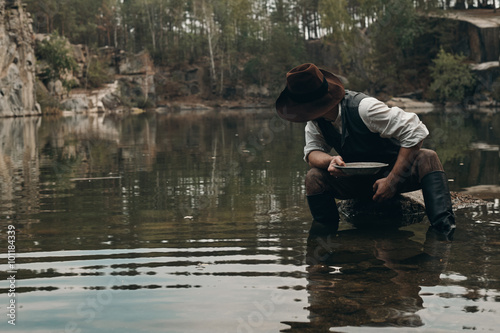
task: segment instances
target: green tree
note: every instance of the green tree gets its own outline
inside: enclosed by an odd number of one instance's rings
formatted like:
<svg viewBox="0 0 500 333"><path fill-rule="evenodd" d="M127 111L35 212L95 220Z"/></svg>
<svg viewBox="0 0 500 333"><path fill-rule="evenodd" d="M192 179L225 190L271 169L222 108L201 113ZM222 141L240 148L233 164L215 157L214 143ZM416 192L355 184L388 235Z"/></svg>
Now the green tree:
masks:
<svg viewBox="0 0 500 333"><path fill-rule="evenodd" d="M27 5L27 9L31 14L33 18L33 24L34 30L38 33L51 33L54 28L54 18L58 12L58 5L57 0L48 0L44 1L32 0L23 0Z"/></svg>
<svg viewBox="0 0 500 333"><path fill-rule="evenodd" d="M330 39L337 41L346 39L346 34L350 33L354 27L354 23L349 14L347 10L347 0L320 0L319 5L319 10L321 14L322 20L322 28L326 29Z"/></svg>
<svg viewBox="0 0 500 333"><path fill-rule="evenodd" d="M157 65L172 67L199 62L208 62L213 94L223 94L224 87L233 87L238 79L247 78L252 82L267 83L274 89L280 89L283 72L303 61L312 61L306 55L307 39L322 39L326 46L335 49L330 59L326 59L323 51L316 48L319 43L310 43L315 52L312 56L319 64L337 68L341 74L348 75L349 81L373 93L385 90L390 93L418 87L405 87L400 82L411 82L422 86L429 81L428 72L422 80L421 68L427 69L431 57L436 54L440 46L449 49L441 35L450 30L436 24L437 32L427 30L425 35L421 32L429 27L422 24L421 13L442 6L449 9L450 1L432 0L194 0L25 0L33 17L35 32L48 33L57 32L75 44L85 44L92 52L101 47L110 46L133 53L148 50ZM435 36L426 44L431 46L418 49L417 41L429 35ZM451 42L455 43L455 34L449 33Z"/></svg>
<svg viewBox="0 0 500 333"><path fill-rule="evenodd" d="M102 87L105 83L109 81L109 75L107 69L107 64L104 60L100 59L96 56L92 56L87 65L87 70L85 74L85 83L84 88L98 88Z"/></svg>
<svg viewBox="0 0 500 333"><path fill-rule="evenodd" d="M67 39L60 37L57 33L53 33L50 37L39 44L36 49L36 54L37 60L46 64L43 68L41 78L45 82L56 80L61 80L62 84L68 91L75 86L75 82L71 79L67 79L68 75L77 69L77 64L70 51Z"/></svg>
<svg viewBox="0 0 500 333"><path fill-rule="evenodd" d="M374 86L381 88L387 87L387 90L397 93L399 89L405 89L405 85L400 84L403 82L413 82L415 74L414 71L415 67L413 63L407 63L413 59L414 51L414 41L421 33L421 26L419 23L419 17L412 0L389 0L383 2L384 6L378 8L377 17L376 21L368 28L370 33L370 42L373 49L369 57L373 60L373 71L371 75Z"/></svg>
<svg viewBox="0 0 500 333"><path fill-rule="evenodd" d="M438 54L436 59L434 59L430 70L433 81L429 88L435 95L435 99L442 103L451 102L458 102L463 103L466 99L468 94L474 86L475 82L475 79L468 65L464 61L466 57L448 53L441 49Z"/></svg>
<svg viewBox="0 0 500 333"><path fill-rule="evenodd" d="M282 0L275 2L275 6L270 8L270 26L269 33L264 43L266 50L263 56L263 68L267 69L266 81L273 90L276 89L275 93L282 89L283 81L283 73L286 73L292 67L304 62L305 56L305 41L303 36L299 27L299 21L294 14L294 2Z"/></svg>

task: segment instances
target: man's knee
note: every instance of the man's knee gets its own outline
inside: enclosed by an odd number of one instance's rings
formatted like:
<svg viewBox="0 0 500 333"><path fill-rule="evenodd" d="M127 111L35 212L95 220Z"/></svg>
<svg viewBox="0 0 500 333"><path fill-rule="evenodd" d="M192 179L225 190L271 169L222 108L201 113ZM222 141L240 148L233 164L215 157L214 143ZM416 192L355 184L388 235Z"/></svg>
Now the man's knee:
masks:
<svg viewBox="0 0 500 333"><path fill-rule="evenodd" d="M421 149L420 148L419 153L417 158L421 161L439 161L439 158L437 154L434 150L426 149Z"/></svg>
<svg viewBox="0 0 500 333"><path fill-rule="evenodd" d="M417 157L417 163L419 171L420 178L433 171L443 171L443 167L440 160L438 154L434 150L426 149L420 149L419 153Z"/></svg>
<svg viewBox="0 0 500 333"><path fill-rule="evenodd" d="M311 195L323 193L325 190L325 181L329 174L326 170L321 169L317 168L311 168L306 175L305 180L306 194Z"/></svg>

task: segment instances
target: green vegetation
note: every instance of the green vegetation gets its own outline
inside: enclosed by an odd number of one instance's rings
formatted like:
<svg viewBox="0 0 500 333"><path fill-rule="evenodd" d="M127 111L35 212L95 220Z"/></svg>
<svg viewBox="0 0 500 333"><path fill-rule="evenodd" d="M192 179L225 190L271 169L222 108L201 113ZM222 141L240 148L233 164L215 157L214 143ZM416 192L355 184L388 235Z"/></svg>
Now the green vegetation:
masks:
<svg viewBox="0 0 500 333"><path fill-rule="evenodd" d="M109 75L107 71L107 66L106 62L102 59L96 56L91 58L87 66L86 80L85 84L86 88L98 88L102 86L109 81Z"/></svg>
<svg viewBox="0 0 500 333"><path fill-rule="evenodd" d="M74 83L71 79L67 79L67 74L77 69L77 65L75 60L72 56L66 39L61 37L57 33L53 33L49 38L41 42L36 48L36 54L37 60L45 63L47 65L42 67L42 73L41 77L43 81L57 80L60 79L64 86L69 90L73 87Z"/></svg>
<svg viewBox="0 0 500 333"><path fill-rule="evenodd" d="M441 46L447 47L455 36L442 30L437 32L435 22L423 15L427 12L449 9L450 1L426 0L272 0L64 0L24 0L32 16L35 33L57 33L75 44L85 44L95 54L97 49L107 46L133 53L147 50L157 66L174 68L202 62L209 65L209 79L213 95L224 96L224 89L241 79L258 84L267 83L273 94L282 89L283 73L302 62L316 62L333 70L349 79L351 89L367 90L371 93L386 92L395 93L427 87L430 81L428 67ZM89 69L87 83L91 87L100 85L105 79L105 73L99 63L94 62ZM459 98L455 94L443 93L439 98ZM71 63L52 64L63 69L71 67ZM56 54L54 59L64 60L63 54ZM316 40L321 41L312 50L311 43ZM56 66L50 75L60 74ZM464 6L464 1L457 1L457 5Z"/></svg>
<svg viewBox="0 0 500 333"><path fill-rule="evenodd" d="M431 77L434 79L429 89L435 93L435 99L444 104L446 101L453 102L463 103L469 94L466 93L474 87L475 80L468 66L464 61L465 57L448 53L441 49L437 56L437 58L433 60L434 65L431 68Z"/></svg>

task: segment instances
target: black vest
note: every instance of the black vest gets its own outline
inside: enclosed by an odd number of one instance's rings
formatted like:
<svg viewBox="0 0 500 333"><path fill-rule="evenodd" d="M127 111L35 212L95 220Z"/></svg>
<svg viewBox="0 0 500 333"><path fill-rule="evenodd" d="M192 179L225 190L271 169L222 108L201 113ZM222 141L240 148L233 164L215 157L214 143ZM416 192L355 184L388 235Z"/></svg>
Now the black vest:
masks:
<svg viewBox="0 0 500 333"><path fill-rule="evenodd" d="M373 133L366 127L359 114L358 108L361 100L369 96L365 95L366 94L346 90L345 98L341 102L342 134L339 133L330 122L322 118L315 120L320 128L323 136L328 144L333 147L346 163L351 162L381 162L393 164L396 160L400 147L399 143L395 140L380 137L379 133Z"/></svg>

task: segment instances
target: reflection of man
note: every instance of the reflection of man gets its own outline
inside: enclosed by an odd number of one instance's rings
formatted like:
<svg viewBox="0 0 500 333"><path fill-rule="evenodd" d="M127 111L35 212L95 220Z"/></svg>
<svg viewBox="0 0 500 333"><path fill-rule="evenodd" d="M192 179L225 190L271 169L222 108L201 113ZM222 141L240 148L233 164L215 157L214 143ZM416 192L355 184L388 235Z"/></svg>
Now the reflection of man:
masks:
<svg viewBox="0 0 500 333"><path fill-rule="evenodd" d="M378 202L392 198L395 194L422 188L428 218L434 228L451 237L455 224L447 181L441 162L434 151L421 148L423 139L428 135L428 130L415 114L406 112L396 107L390 108L382 102L364 94L345 90L340 80L330 72L318 69L314 64L304 64L290 70L285 77L287 85L276 101L276 109L280 117L293 122L307 122L305 130L306 145L304 149L305 159L311 167L306 177L306 191L309 208L314 219L311 232L334 232L338 229L339 215L334 199L341 199L369 197ZM348 176L335 166L342 166L349 162L363 162L386 162L390 165L373 176ZM332 148L337 152L337 157L329 154Z"/></svg>
<svg viewBox="0 0 500 333"><path fill-rule="evenodd" d="M440 241L432 227L429 228L423 244L412 239L417 234L410 230L371 230L353 229L339 231L337 235L308 237L306 257L309 303L309 323L286 323L294 327L299 327L304 331L345 331L330 328L339 327L374 325L381 326L422 326L423 322L417 312L423 308L423 300L420 294L422 286L435 286L441 283L440 275L445 272L452 244ZM420 236L425 231L420 228L414 228Z"/></svg>

